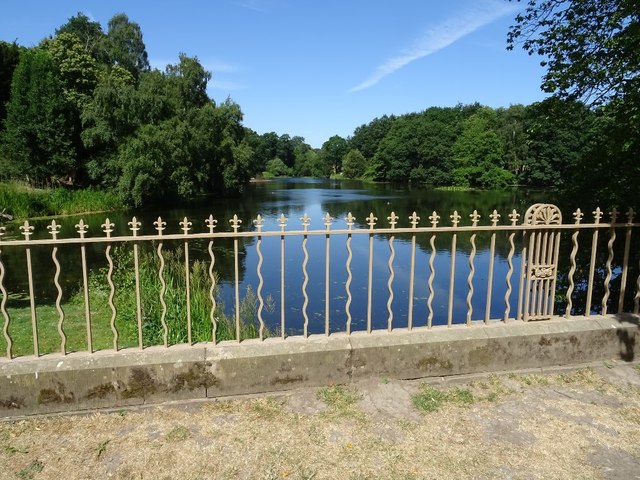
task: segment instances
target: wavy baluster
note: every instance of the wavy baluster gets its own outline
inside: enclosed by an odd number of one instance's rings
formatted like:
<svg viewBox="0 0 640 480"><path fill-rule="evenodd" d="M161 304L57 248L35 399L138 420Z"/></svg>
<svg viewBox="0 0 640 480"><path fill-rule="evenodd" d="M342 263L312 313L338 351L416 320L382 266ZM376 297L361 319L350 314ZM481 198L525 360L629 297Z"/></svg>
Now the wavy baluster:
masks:
<svg viewBox="0 0 640 480"><path fill-rule="evenodd" d="M110 287L110 292L108 298L108 303L112 313L110 321L110 325L113 335L113 349L118 352L118 343L119 333L116 327L116 323L115 323L117 312L114 302L115 292L115 286L113 282L113 277L114 265L113 260L110 254L111 248L110 244L106 246L105 255L109 265L109 268L107 274L107 281ZM106 236L110 238L113 231L114 224L110 222L109 218L105 218L105 223L101 225Z"/></svg>
<svg viewBox="0 0 640 480"><path fill-rule="evenodd" d="M506 281L507 289L504 297L505 307L504 322L507 322L510 312L511 307L510 304L510 296L512 292L511 278L514 270L513 265L513 258L515 251L515 247L514 240L515 232L513 232L509 235L508 239L510 246L510 250L507 258L507 262L509 266L509 269L506 275ZM519 215L514 208L509 216L512 226L516 226Z"/></svg>
<svg viewBox="0 0 640 480"><path fill-rule="evenodd" d="M472 299L474 291L473 282L472 283L475 270L474 260L476 252L476 246L475 242L476 234L474 233L470 236L470 241L472 248L469 258L470 271L467 279L468 289L468 293L466 301L467 303L467 316L466 321L467 325L471 325L472 314L473 312ZM475 209L470 216L472 220L472 226L476 227L480 217Z"/></svg>
<svg viewBox="0 0 640 480"><path fill-rule="evenodd" d="M264 301L262 295L262 289L264 282L261 270L263 262L263 256L261 250L262 237L261 232L264 224L264 220L259 213L256 219L252 221L258 232L258 235L256 247L256 251L258 256L257 273L259 279L259 283L257 289L257 295L259 302L257 314L259 321L259 336L260 340L264 340L265 323L262 314L264 306Z"/></svg>
<svg viewBox="0 0 640 480"><path fill-rule="evenodd" d="M59 282L61 267L57 257L57 252L58 248L54 246L52 253L52 259L55 265L56 269L54 276L54 284L56 287L58 293L55 304L59 317L57 328L61 341L61 353L66 356L66 344L67 338L65 332L64 334L63 325L65 316L61 304L62 294L63 296L62 288ZM53 241L57 240L57 235L59 232L61 227L53 219L51 223L47 228L52 236Z"/></svg>
<svg viewBox="0 0 640 480"><path fill-rule="evenodd" d="M617 221L618 213L617 209L613 208L610 214L611 219L610 223L612 224L610 231L610 238L607 245L608 247L608 257L606 263L606 267L607 274L604 281L605 292L602 301L602 315L607 315L607 305L610 294L610 283L612 276L612 263L614 254L613 249L613 245L616 238L616 233L614 225Z"/></svg>
<svg viewBox="0 0 640 480"><path fill-rule="evenodd" d="M8 330L10 321L10 318L6 309L6 305L8 294L4 285L5 268L0 255L0 291L2 294L2 299L0 302L0 310L2 313L4 320L3 329L3 333L6 343L6 354L8 359L12 359L12 348L13 342ZM5 233L5 227L0 227L0 243Z"/></svg>
<svg viewBox="0 0 640 480"><path fill-rule="evenodd" d="M618 314L623 313L628 273L628 268L631 239L631 233L634 215L635 215L633 208L629 208L626 214L627 216L626 232L625 237L625 244L623 256L622 269L620 287L620 291L618 303Z"/></svg>
<svg viewBox="0 0 640 480"><path fill-rule="evenodd" d="M572 294L575 288L574 279L574 275L577 267L576 260L575 261L578 247L578 243L577 239L580 231L576 228L576 229L572 236L572 245L573 245L570 257L571 266L568 275L569 284L566 295L567 305L565 315L566 318L570 318L572 307ZM575 220L575 224L579 225L584 215L579 208L572 214Z"/></svg>
<svg viewBox="0 0 640 480"><path fill-rule="evenodd" d="M634 314L636 315L640 314L640 275L639 273L636 283L636 293L634 299ZM640 266L640 261L639 263L639 268Z"/></svg>
<svg viewBox="0 0 640 480"><path fill-rule="evenodd" d="M352 301L352 296L350 288L352 280L351 264L352 256L351 242L352 238L351 233L348 233L346 244L346 246L348 253L348 257L346 263L346 268L348 276L345 286L347 297L345 306L345 310L347 317L346 330L348 336L351 332L351 328L352 318L350 310L350 306ZM355 220L350 211L346 218L347 225L349 232L351 231Z"/></svg>
<svg viewBox="0 0 640 480"><path fill-rule="evenodd" d="M163 343L165 347L168 347L168 326L166 322L167 306L165 301L166 289L166 284L163 273L164 273L165 262L162 253L163 243L161 240L158 242L157 253L160 263L158 271L158 277L161 284L161 288L159 294L159 299L162 306L161 319L161 323L163 330ZM166 227L166 223L159 217L153 223L156 227L159 237L162 237L162 233Z"/></svg>
<svg viewBox="0 0 640 480"><path fill-rule="evenodd" d="M304 255L304 259L302 267L304 277L304 281L302 287L302 292L304 297L304 301L302 309L304 320L304 337L308 338L308 325L309 321L307 311L309 299L307 292L307 288L309 277L307 271L307 266L309 257L306 245L308 238L306 233L311 220L306 213L301 219L303 227L305 233L303 238L302 247Z"/></svg>
<svg viewBox="0 0 640 480"><path fill-rule="evenodd" d="M429 296L427 300L428 314L427 324L428 328L431 328L434 314L432 303L435 295L433 285L435 274L434 262L436 254L435 240L436 236L434 232L430 239L430 243L432 251L430 256L429 263L430 275L428 280ZM433 227L436 228L440 217L434 210L432 214L429 218Z"/></svg>
<svg viewBox="0 0 640 480"><path fill-rule="evenodd" d="M496 234L494 230L491 235L489 268L488 272L487 289L487 293L485 305L485 323L489 322L490 318L492 299L493 277L494 273L495 251ZM490 216L492 223L492 227L496 228L500 216L495 209Z"/></svg>
<svg viewBox="0 0 640 480"><path fill-rule="evenodd" d="M192 343L192 327L191 306L190 283L190 271L189 242L185 237L184 244L185 266L185 292L186 304L187 326L187 341L190 346ZM181 222L179 222L184 235L186 237L191 229L192 222L188 221L186 215Z"/></svg>
<svg viewBox="0 0 640 480"><path fill-rule="evenodd" d="M209 293L210 299L212 306L210 312L210 320L212 327L212 342L216 345L217 339L217 321L215 317L216 301L215 297L216 279L214 273L215 256L213 250L213 240L210 240L208 246L208 252L210 257L209 274L211 282ZM206 221L210 234L213 235L217 222L211 214Z"/></svg>
<svg viewBox="0 0 640 480"><path fill-rule="evenodd" d="M389 277L387 284L387 286L389 293L389 298L387 303L388 319L388 331L391 332L392 330L393 317L392 304L394 297L392 286L395 275L393 267L393 261L395 257L395 250L393 243L395 237L393 234L389 239L389 246L390 254L388 263ZM391 216L387 218L391 226L391 229L395 229L398 217L396 216L394 212L391 212Z"/></svg>

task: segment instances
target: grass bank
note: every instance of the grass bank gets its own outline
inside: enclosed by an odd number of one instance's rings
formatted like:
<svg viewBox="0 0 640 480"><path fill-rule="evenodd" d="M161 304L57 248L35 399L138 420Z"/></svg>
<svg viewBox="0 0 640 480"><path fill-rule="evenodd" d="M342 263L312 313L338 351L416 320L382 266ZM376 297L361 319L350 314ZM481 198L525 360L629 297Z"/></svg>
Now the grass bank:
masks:
<svg viewBox="0 0 640 480"><path fill-rule="evenodd" d="M16 182L1 182L0 187L0 213L11 215L16 220L38 217L75 214L81 213L116 210L123 208L122 202L115 193L91 188L79 190L73 190L62 188L40 189Z"/></svg>

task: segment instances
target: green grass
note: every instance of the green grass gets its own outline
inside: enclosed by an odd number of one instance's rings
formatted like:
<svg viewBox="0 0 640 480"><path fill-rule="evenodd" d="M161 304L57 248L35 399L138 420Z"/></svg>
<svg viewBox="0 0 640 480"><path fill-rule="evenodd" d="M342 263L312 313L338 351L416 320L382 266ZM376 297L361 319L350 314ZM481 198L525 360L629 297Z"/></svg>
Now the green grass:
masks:
<svg viewBox="0 0 640 480"><path fill-rule="evenodd" d="M11 215L17 220L30 218L114 210L123 208L122 202L115 193L91 188L79 190L73 190L62 188L38 189L16 182L1 182L0 187L0 212Z"/></svg>
<svg viewBox="0 0 640 480"><path fill-rule="evenodd" d="M112 253L114 260L113 282L116 286L114 301L116 311L115 326L118 332L118 348L138 346L138 327L132 252L128 249L116 249ZM183 251L163 251L165 266L163 277L167 286L165 301L167 307L165 320L168 330L168 345L188 342L185 295L186 285ZM161 285L158 275L158 259L149 252L141 252L140 257L140 280L143 346L163 345L162 307L159 296ZM111 327L112 311L108 302L110 293L106 268L90 273L89 281L91 326L93 350L112 349L114 336ZM192 331L192 342L206 342L212 340L211 306L210 291L211 281L208 271L208 265L200 261L194 261L190 266L190 288ZM14 357L34 354L31 313L27 299L10 297L8 302L9 332L13 342L12 351ZM62 328L66 337L66 352L83 351L88 349L85 309L83 291L79 290L61 306L65 316ZM36 313L40 354L61 352L61 338L58 331L59 314L54 304L36 306ZM258 303L253 290L248 288L240 304L240 339L258 337L257 307ZM215 303L214 318L217 322L216 341L236 339L235 315L229 317L224 313L225 307L219 299L219 288L214 290ZM6 355L6 342L1 329L5 321L0 315L0 356ZM267 298L267 309L272 308L272 301ZM265 330L265 337L271 333Z"/></svg>
<svg viewBox="0 0 640 480"><path fill-rule="evenodd" d="M357 407L359 396L355 390L341 385L334 385L322 388L317 391L317 398L326 403L329 408L328 412L329 416L345 417L349 416L359 419L363 416Z"/></svg>
<svg viewBox="0 0 640 480"><path fill-rule="evenodd" d="M426 412L435 412L449 404L453 405L466 406L473 404L475 400L471 391L466 388L455 388L448 390L443 390L437 389L430 385L426 384L421 387L420 392L412 397L413 404L419 410Z"/></svg>

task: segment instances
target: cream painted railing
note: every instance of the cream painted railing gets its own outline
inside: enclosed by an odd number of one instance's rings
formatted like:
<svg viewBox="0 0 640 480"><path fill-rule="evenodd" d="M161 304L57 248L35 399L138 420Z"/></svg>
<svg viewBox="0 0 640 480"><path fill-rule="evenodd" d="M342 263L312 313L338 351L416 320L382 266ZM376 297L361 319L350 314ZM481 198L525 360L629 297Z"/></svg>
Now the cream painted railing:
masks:
<svg viewBox="0 0 640 480"><path fill-rule="evenodd" d="M446 224L435 211L429 216L427 225L420 226L420 218L415 212L409 217L410 227L398 228L399 217L393 212L386 218L389 226L381 226L372 212L366 219L366 228L354 228L356 219L350 212L345 219L346 229L332 229L334 219L327 213L322 220L324 228L310 231L311 219L305 214L301 219L302 230L288 230L289 219L282 215L277 219L278 230L264 231L264 218L259 215L252 221L254 230L242 231L242 220L235 215L229 222L232 231L216 231L217 220L210 216L205 221L207 233L192 233L192 223L186 217L180 223L181 233L165 234L166 222L159 217L154 223L156 234L140 235L141 223L134 217L129 223L130 235L114 236L114 224L107 218L102 225L102 236L87 236L87 226L82 219L75 225L78 236L74 238L58 238L61 226L54 220L47 226L51 238L32 239L34 227L26 220L20 228L22 238L3 240L4 228L0 229L0 309L7 360L14 358L11 331L12 319L7 308L10 286L6 285L8 256L24 255L25 272L11 272L14 277L19 273L26 275L31 325L30 330L34 356L40 354L34 275L38 275L32 262L32 249L52 247L51 259L56 269L52 281L57 291L55 305L58 316L57 325L61 354L68 354L65 326L66 315L62 305L63 287L60 282L61 265L58 256L58 247L69 244L79 246L86 327L87 351L94 353L87 247L91 244L104 245L104 256L109 267L106 276L113 350L118 350L117 310L113 300L118 286L113 282L114 262L112 247L119 244L131 244L133 253L135 284L131 295L135 296L138 348L143 349L143 305L141 299L139 249L142 244L152 245L159 264L157 273L161 286L157 296L162 307L161 319L164 346L168 346L167 307L165 301L168 287L164 275L165 259L162 245L167 241L183 242L187 343L193 343L190 283L190 241L208 241L210 291L209 289L211 339L215 344L217 327L216 278L216 255L213 248L214 241L225 238L233 241L235 339L241 340L239 242L247 238L253 238L256 255L258 337L264 340L267 327L263 314L265 308L262 241L271 236L280 242L279 331L283 341L287 335L285 275L286 242L289 237L299 237L304 258L301 267L304 278L301 287L303 297L301 335L309 337L309 314L324 315L324 335L330 335L332 322L342 321L347 335L352 333L352 283L354 276L351 266L354 254L350 245L354 236L368 237L366 332L372 332L372 295L387 295L387 331L394 330L395 238L399 235L411 237L407 329L414 329L414 293L416 260L416 237L428 239L430 244L427 308L427 316L418 327L434 328L434 289L436 249L435 240L438 235L447 234L451 241L446 253L450 255L446 329L454 324L454 283L460 234L469 235L466 324L486 324L493 320L506 322L550 319L554 314L557 296L558 260L562 234L571 235L570 267L565 277L566 289L561 296L566 306L564 316L571 319L575 290L576 256L581 247L580 237L590 233L591 238L581 249L590 252L586 293L585 317L592 313L597 267L606 271L599 311L603 314L624 312L625 305L632 305L630 313L639 314L640 278L630 279L630 258L638 259L638 252L631 249L639 223L634 223L634 211L630 208L623 222L615 208L609 215L609 223L603 222L603 211L595 209L592 223L583 222L584 215L579 209L573 213L573 223L562 223L561 211L551 204L536 204L528 209L519 224L520 216L514 209L508 216L508 222L500 223L500 216L495 210L488 216L490 223L482 226L476 210L470 216L471 225L460 225L462 216L455 210ZM309 312L308 238L312 236L325 236L324 312ZM329 298L331 246L344 238L347 254L346 265L344 319L332 318ZM476 235L482 232L490 236L484 316L474 319L473 300L477 283L475 277ZM502 281L506 286L504 297L504 311L500 318L491 318L497 235L505 235L509 251L506 257L508 271ZM373 291L374 236L383 236L388 243L386 291ZM610 301L615 242L621 242L622 259L616 258L615 277L620 281L617 307L613 309ZM608 235L606 262L597 266L599 234ZM515 255L521 258L517 286L512 283Z"/></svg>

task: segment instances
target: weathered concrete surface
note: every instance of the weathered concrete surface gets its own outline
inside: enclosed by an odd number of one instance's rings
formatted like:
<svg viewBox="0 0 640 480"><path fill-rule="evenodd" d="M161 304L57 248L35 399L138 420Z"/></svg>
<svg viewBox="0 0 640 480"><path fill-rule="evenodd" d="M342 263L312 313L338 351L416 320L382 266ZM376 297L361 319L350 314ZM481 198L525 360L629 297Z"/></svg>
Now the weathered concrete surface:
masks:
<svg viewBox="0 0 640 480"><path fill-rule="evenodd" d="M349 382L373 376L403 379L454 375L577 364L601 360L634 361L640 352L640 325L638 316L628 315L553 320L533 323L511 322L470 327L464 326L404 331L344 334L303 338L257 340L165 348L154 347L143 350L125 350L118 352L81 353L0 361L0 416L12 416L132 405L193 398L213 397L285 390L302 386L316 386Z"/></svg>

